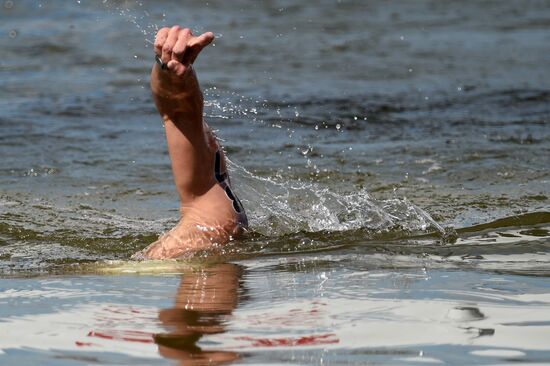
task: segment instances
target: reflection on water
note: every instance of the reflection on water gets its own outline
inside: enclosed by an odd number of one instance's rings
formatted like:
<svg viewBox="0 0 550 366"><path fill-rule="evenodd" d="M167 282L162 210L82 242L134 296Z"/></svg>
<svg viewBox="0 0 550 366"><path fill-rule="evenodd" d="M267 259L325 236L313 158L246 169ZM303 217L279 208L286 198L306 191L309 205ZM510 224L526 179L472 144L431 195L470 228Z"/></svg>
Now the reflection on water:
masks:
<svg viewBox="0 0 550 366"><path fill-rule="evenodd" d="M162 324L171 330L169 332L156 334L153 339L158 346L160 354L165 357L179 360L181 364L190 365L218 365L239 359L239 355L231 351L202 349L197 343L205 335L224 333L226 322L238 304L240 289L241 268L234 264L226 263L184 272L177 293L174 307L161 310L159 314L159 318Z"/></svg>
<svg viewBox="0 0 550 366"><path fill-rule="evenodd" d="M79 276L53 276L25 279L0 279L0 365L56 365L69 366L86 364L109 365L216 365L227 364L358 365L373 364L396 365L424 365L430 363L461 365L503 364L507 362L549 364L548 336L550 332L548 282L544 277L503 275L487 271L388 268L382 269L368 268L375 256L333 252L330 257L314 254L239 262L243 267L227 264L198 269L171 270L162 274Z"/></svg>

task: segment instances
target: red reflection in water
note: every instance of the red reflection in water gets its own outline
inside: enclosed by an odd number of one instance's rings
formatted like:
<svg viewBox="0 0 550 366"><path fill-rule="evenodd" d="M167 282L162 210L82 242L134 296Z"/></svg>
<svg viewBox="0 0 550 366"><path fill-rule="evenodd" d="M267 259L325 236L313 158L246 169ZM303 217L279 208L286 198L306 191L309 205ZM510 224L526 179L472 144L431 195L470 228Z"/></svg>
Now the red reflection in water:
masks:
<svg viewBox="0 0 550 366"><path fill-rule="evenodd" d="M329 344L334 344L339 343L339 340L336 335L337 334L331 333L324 334L307 336L296 338L289 337L285 338L264 338L242 337L234 338L238 340L250 341L253 348L254 347L269 347L292 346L307 346Z"/></svg>
<svg viewBox="0 0 550 366"><path fill-rule="evenodd" d="M79 347L83 347L87 346L89 347L93 346L97 346L99 345L89 342L87 342L75 341L75 345Z"/></svg>
<svg viewBox="0 0 550 366"><path fill-rule="evenodd" d="M103 331L91 331L86 335L89 337L96 337L106 339L115 340L119 340L131 342L150 343L154 343L153 338L154 334L150 332L137 331L129 330L107 330Z"/></svg>

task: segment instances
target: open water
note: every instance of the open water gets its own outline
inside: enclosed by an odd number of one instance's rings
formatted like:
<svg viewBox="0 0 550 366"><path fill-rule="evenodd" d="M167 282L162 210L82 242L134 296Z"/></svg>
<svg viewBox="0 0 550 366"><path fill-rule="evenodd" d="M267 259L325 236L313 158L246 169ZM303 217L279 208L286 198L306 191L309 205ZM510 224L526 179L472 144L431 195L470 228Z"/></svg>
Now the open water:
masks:
<svg viewBox="0 0 550 366"><path fill-rule="evenodd" d="M0 364L36 365L129 364L207 364L302 365L545 364L550 363L550 67L550 1L300 1L116 1L110 0L44 1L0 0ZM148 74L153 61L151 45L157 27L174 24L188 25L196 32L213 31L218 39L197 59L196 68L206 98L205 118L217 131L227 152L234 187L248 212L251 229L244 239L232 243L220 253L201 253L189 262L132 263L128 258L175 224L179 211L161 124L148 91Z"/></svg>

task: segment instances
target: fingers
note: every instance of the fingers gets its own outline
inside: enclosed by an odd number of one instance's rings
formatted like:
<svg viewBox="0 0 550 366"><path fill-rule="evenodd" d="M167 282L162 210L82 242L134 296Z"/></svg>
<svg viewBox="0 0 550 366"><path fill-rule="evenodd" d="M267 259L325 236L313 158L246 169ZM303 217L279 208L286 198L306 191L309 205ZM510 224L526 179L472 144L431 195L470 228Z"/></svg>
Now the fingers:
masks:
<svg viewBox="0 0 550 366"><path fill-rule="evenodd" d="M169 29L168 27L162 27L157 33L154 44L154 50L156 55L161 56L162 54L162 48L166 39L168 35Z"/></svg>
<svg viewBox="0 0 550 366"><path fill-rule="evenodd" d="M169 70L175 73L176 75L181 76L189 69L190 65L185 65L180 62L175 60L172 60L168 62L167 66L168 70Z"/></svg>
<svg viewBox="0 0 550 366"><path fill-rule="evenodd" d="M168 63L172 58L172 50L178 39L178 35L180 30L180 26L173 26L169 31L166 40L163 45L162 50L162 54L161 58L164 63Z"/></svg>
<svg viewBox="0 0 550 366"><path fill-rule="evenodd" d="M185 52L188 43L190 38L192 38L192 34L190 29L189 28L185 28L181 30L180 31L178 35L178 39L172 51L172 60L174 60L181 61Z"/></svg>
<svg viewBox="0 0 550 366"><path fill-rule="evenodd" d="M193 36L190 28L181 28L177 25L170 28L164 27L159 30L155 38L154 47L155 52L168 67L172 71L179 75L183 74L190 64L194 62L200 52L215 39L213 32L207 32L197 37Z"/></svg>

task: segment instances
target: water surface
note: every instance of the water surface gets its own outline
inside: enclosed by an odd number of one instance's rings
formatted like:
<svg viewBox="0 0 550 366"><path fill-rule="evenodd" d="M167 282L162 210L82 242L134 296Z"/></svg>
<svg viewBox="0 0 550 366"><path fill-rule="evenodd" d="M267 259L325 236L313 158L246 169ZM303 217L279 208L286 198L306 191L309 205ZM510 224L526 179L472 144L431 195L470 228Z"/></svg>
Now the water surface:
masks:
<svg viewBox="0 0 550 366"><path fill-rule="evenodd" d="M319 1L315 5L288 1L79 1L70 2L0 1L0 277L0 363L37 364L163 364L173 359L258 364L424 364L432 361L456 364L546 363L550 361L547 313L550 236L550 101L549 2L401 1ZM234 186L249 214L251 232L214 259L203 252L192 263L140 264L127 262L130 256L177 222L178 208L161 125L148 92L148 75L152 62L151 42L158 26L184 23L197 32L212 30L218 37L195 64L206 98L205 118L217 131L228 154ZM212 289L223 288L225 301L192 300L195 293L209 294ZM194 312L179 311L187 300L194 304ZM206 282L194 289L187 281L201 278Z"/></svg>

